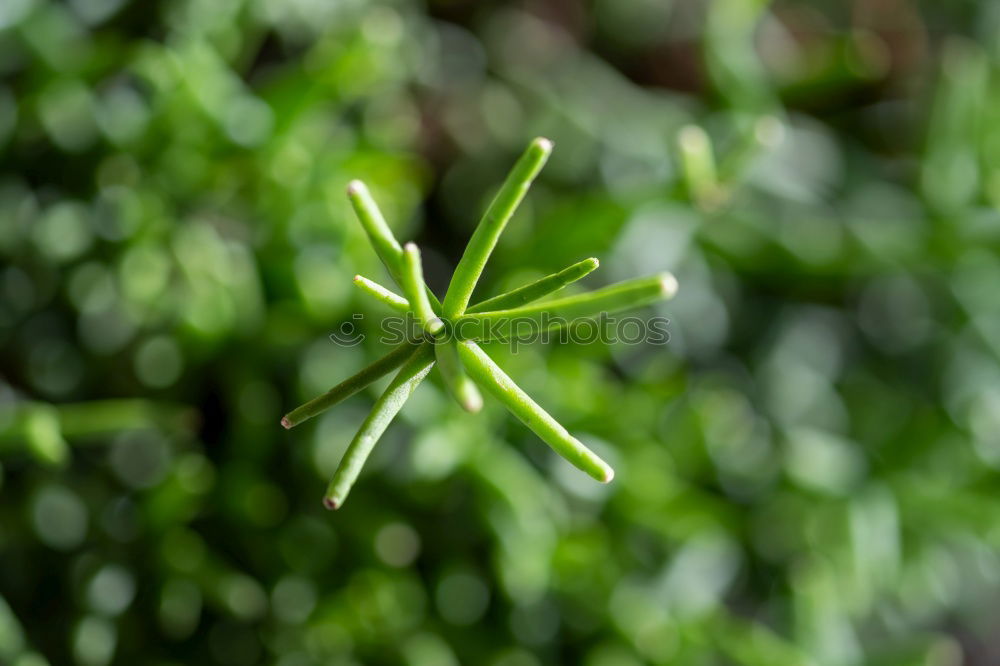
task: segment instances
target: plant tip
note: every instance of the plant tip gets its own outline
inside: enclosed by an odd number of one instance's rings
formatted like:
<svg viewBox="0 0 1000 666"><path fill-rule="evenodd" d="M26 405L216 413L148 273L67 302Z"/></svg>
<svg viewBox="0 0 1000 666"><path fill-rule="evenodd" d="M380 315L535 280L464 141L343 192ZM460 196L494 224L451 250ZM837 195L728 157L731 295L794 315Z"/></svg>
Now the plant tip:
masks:
<svg viewBox="0 0 1000 666"><path fill-rule="evenodd" d="M671 273L668 272L661 274L660 279L661 292L667 298L672 297L677 292L678 286L676 278Z"/></svg>
<svg viewBox="0 0 1000 666"><path fill-rule="evenodd" d="M462 404L463 409L470 413L478 413L483 408L483 400L480 394L477 392L464 397Z"/></svg>
<svg viewBox="0 0 1000 666"><path fill-rule="evenodd" d="M324 497L323 500L324 507L329 510L338 510L341 504L331 497Z"/></svg>
<svg viewBox="0 0 1000 666"><path fill-rule="evenodd" d="M293 425L291 421L288 417L289 416L284 416L281 420L281 425L286 429L290 429Z"/></svg>
<svg viewBox="0 0 1000 666"><path fill-rule="evenodd" d="M554 144L550 139L543 137L537 137L533 142L533 144L546 153L551 152Z"/></svg>
<svg viewBox="0 0 1000 666"><path fill-rule="evenodd" d="M685 125L678 133L678 141L684 150L693 152L705 150L708 145L708 139L707 135L702 128L696 125Z"/></svg>
<svg viewBox="0 0 1000 666"><path fill-rule="evenodd" d="M614 471L609 465L604 471L603 477L600 481L606 484L611 482L614 478Z"/></svg>
<svg viewBox="0 0 1000 666"><path fill-rule="evenodd" d="M359 180L353 180L348 183L347 190L348 195L355 195L360 194L365 191L365 186L363 182Z"/></svg>

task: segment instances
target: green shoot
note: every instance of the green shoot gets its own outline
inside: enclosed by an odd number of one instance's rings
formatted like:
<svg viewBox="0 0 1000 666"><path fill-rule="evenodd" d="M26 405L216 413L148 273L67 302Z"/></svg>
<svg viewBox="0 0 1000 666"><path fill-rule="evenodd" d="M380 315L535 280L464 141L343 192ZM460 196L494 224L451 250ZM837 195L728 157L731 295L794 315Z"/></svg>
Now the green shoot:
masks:
<svg viewBox="0 0 1000 666"><path fill-rule="evenodd" d="M407 313L410 309L410 304L408 300L385 287L360 275L354 276L354 283L365 292L372 296L377 300L394 310L403 314Z"/></svg>
<svg viewBox="0 0 1000 666"><path fill-rule="evenodd" d="M567 430L525 393L474 341L458 342L459 356L472 377L491 392L513 414L560 455L575 466L602 483L609 483L614 475L613 469L603 460L579 441L570 435Z"/></svg>
<svg viewBox="0 0 1000 666"><path fill-rule="evenodd" d="M457 267L442 305L425 284L419 248L412 243L400 246L362 182L353 180L347 191L359 219L381 261L403 291L404 297L366 278L356 275L354 284L396 312L414 315L428 335L425 343L405 344L334 388L288 413L280 423L288 429L336 404L396 368L400 370L379 399L350 444L328 488L323 503L330 509L340 508L377 441L413 391L436 364L450 393L466 411L479 412L483 403L479 387L485 388L561 456L594 478L607 484L614 476L610 466L580 442L514 383L474 341L486 339L510 339L512 325L527 321L546 328L560 327L580 318L631 308L672 297L678 288L675 278L669 273L624 282L591 292L540 303L536 301L584 277L600 265L595 257L580 261L554 274L469 307L469 301L497 240L552 150L551 141L540 138L533 141L515 165L485 213ZM697 158L699 138L708 140L701 133L685 140ZM704 176L705 168L695 163L693 174Z"/></svg>
<svg viewBox="0 0 1000 666"><path fill-rule="evenodd" d="M402 286L407 298L412 305L415 314L425 330L435 337L444 330L444 322L435 314L425 288L422 269L420 251L414 243L408 243L404 249L403 260Z"/></svg>
<svg viewBox="0 0 1000 666"><path fill-rule="evenodd" d="M444 301L443 313L444 317L454 317L463 314L488 259L506 225L529 189L532 182L544 165L552 149L552 143L548 139L536 138L517 162L488 208L470 240L453 276Z"/></svg>
<svg viewBox="0 0 1000 666"><path fill-rule="evenodd" d="M337 509L342 505L376 443L414 390L427 375L435 362L430 344L421 344L410 354L409 358L396 376L376 402L349 446L324 496L324 505L330 509Z"/></svg>
<svg viewBox="0 0 1000 666"><path fill-rule="evenodd" d="M475 384L467 375L460 362L456 345L454 341L449 340L435 344L435 353L439 369L447 387L460 405L467 411L474 413L481 409L483 403L481 395Z"/></svg>
<svg viewBox="0 0 1000 666"><path fill-rule="evenodd" d="M540 330L536 327L555 328L579 319L641 306L656 301L671 298L677 291L677 282L671 273L664 273L655 276L627 281L592 292L567 297L540 304L536 303L512 309L464 315L456 320L454 330L456 337L465 340L506 339L510 337L512 325L526 321L537 325L532 331Z"/></svg>
<svg viewBox="0 0 1000 666"><path fill-rule="evenodd" d="M560 271L513 290L481 302L467 309L465 313L475 313L508 309L525 305L557 291L587 275L600 266L597 258L590 258L574 264Z"/></svg>
<svg viewBox="0 0 1000 666"><path fill-rule="evenodd" d="M400 366L403 362L413 354L413 346L405 343L380 359L331 389L326 393L321 395L291 411L282 418L281 425L287 429L291 428L325 411L331 407L363 389L376 380Z"/></svg>

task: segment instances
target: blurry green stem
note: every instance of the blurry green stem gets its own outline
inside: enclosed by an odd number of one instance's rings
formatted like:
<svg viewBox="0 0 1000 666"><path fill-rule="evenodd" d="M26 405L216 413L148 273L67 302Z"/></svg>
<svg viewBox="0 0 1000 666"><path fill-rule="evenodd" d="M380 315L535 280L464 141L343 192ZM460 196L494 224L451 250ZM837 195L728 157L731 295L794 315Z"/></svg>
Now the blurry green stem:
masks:
<svg viewBox="0 0 1000 666"><path fill-rule="evenodd" d="M682 169L686 185L692 200L696 203L703 206L711 204L719 186L712 146L710 138L702 128L696 125L687 125L678 132L677 141Z"/></svg>
<svg viewBox="0 0 1000 666"><path fill-rule="evenodd" d="M559 290L589 274L599 266L599 261L595 258L590 258L574 264L560 271L506 293L488 299L468 308L465 313L476 313L514 308L527 304Z"/></svg>
<svg viewBox="0 0 1000 666"><path fill-rule="evenodd" d="M383 394L378 399L349 446L327 490L324 500L325 506L330 509L338 509L343 503L377 441L414 390L427 375L434 363L434 353L430 344L425 343L417 346Z"/></svg>
<svg viewBox="0 0 1000 666"><path fill-rule="evenodd" d="M67 440L74 440L74 445L88 443L88 439L97 442L107 441L99 436L118 432L146 429L161 429L170 431L189 430L195 426L196 416L193 409L170 403L161 403L138 399L103 400L53 405L40 402L17 403L3 419L4 424L0 429L0 452L18 450L25 446L39 461L50 464L61 464L68 458L69 450Z"/></svg>
<svg viewBox="0 0 1000 666"><path fill-rule="evenodd" d="M560 455L572 464L597 480L606 483L612 480L614 473L610 466L573 436L549 414L530 398L475 342L465 341L457 344L459 356L472 378L496 397L512 413Z"/></svg>
<svg viewBox="0 0 1000 666"><path fill-rule="evenodd" d="M45 404L35 404L26 412L23 424L23 433L30 451L36 459L44 464L57 466L65 463L69 457L69 446L63 437L58 410L53 405Z"/></svg>
<svg viewBox="0 0 1000 666"><path fill-rule="evenodd" d="M535 138L513 168L490 205L472 236L453 275L444 301L443 314L447 319L464 313L484 267L502 232L528 190L532 182L544 165L552 149L552 143L548 139Z"/></svg>
<svg viewBox="0 0 1000 666"><path fill-rule="evenodd" d="M532 333L537 332L539 326L546 328L558 328L578 319L640 306L652 302L673 297L677 288L677 282L671 273L663 273L659 275L627 281L588 293L576 295L540 304L534 304L506 310L465 315L454 321L454 334L460 340L492 340L509 338L514 324L514 334L519 323L528 322L533 324Z"/></svg>
<svg viewBox="0 0 1000 666"><path fill-rule="evenodd" d="M446 385L459 404L467 411L475 413L481 409L483 403L481 395L476 386L466 373L459 359L456 344L452 339L435 344L435 354L438 366Z"/></svg>
<svg viewBox="0 0 1000 666"><path fill-rule="evenodd" d="M293 410L282 418L281 425L287 429L291 428L319 414L361 390L379 378L403 364L414 353L414 345L403 343L391 352L354 375L334 387L327 392L309 401Z"/></svg>
<svg viewBox="0 0 1000 666"><path fill-rule="evenodd" d="M402 288L409 302L413 306L413 310L425 330L434 337L444 329L444 322L436 315L428 298L423 276L420 251L414 243L407 243L404 249L403 278Z"/></svg>
<svg viewBox="0 0 1000 666"><path fill-rule="evenodd" d="M391 308L405 315L410 310L410 305L408 300L385 287L360 275L354 277L354 284L379 301Z"/></svg>

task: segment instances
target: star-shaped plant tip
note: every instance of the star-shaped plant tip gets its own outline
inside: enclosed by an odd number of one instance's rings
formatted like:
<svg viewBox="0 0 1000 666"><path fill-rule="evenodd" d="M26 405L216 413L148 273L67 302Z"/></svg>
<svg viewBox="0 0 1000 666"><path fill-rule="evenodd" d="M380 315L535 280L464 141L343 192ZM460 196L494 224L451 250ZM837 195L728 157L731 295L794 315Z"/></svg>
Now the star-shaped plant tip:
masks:
<svg viewBox="0 0 1000 666"><path fill-rule="evenodd" d="M469 307L469 301L487 261L505 227L551 153L553 142L539 137L532 142L511 171L477 227L453 275L442 304L424 283L419 250L412 242L400 247L363 182L351 181L347 191L351 203L379 258L402 291L403 296L359 275L353 280L360 288L394 310L414 316L422 329L422 338L405 342L382 358L316 398L289 412L280 422L289 429L337 404L398 367L398 373L375 403L348 448L324 496L325 507L335 510L342 505L371 451L383 432L436 362L447 388L463 408L474 413L484 404L478 388L484 388L566 460L599 481L607 484L615 474L610 466L578 440L525 393L476 343L484 341L510 339L520 322L528 322L535 328L567 325L575 320L635 307L674 296L677 289L676 279L669 273L627 281L588 293L539 303L534 302L582 278L600 265L597 259L589 258L537 281Z"/></svg>

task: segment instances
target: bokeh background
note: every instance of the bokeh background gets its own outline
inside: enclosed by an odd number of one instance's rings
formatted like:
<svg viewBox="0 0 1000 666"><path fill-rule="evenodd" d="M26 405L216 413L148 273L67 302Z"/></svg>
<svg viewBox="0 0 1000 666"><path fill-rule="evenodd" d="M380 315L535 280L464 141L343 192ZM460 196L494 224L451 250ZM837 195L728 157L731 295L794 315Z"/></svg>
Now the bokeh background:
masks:
<svg viewBox="0 0 1000 666"><path fill-rule="evenodd" d="M948 666L1000 664L1000 29L1000 3L965 1L576 0L377 2L337 0L0 0L0 663L13 665L364 664L453 665ZM382 440L343 510L326 513L320 501L326 482L377 392L377 386L291 432L277 425L282 413L336 383L384 352L372 335L357 348L338 347L327 336L356 313L371 334L387 311L352 288L354 273L387 279L345 202L344 187L352 177L367 180L400 239L421 243L430 284L441 292L486 202L528 140L538 134L555 140L556 152L499 245L477 293L483 298L592 255L603 262L586 287L670 269L682 285L677 299L642 311L671 318L668 345L538 345L489 351L539 402L616 467L616 481L603 487L568 466L493 401L475 417L461 412L434 378L421 387Z"/></svg>

